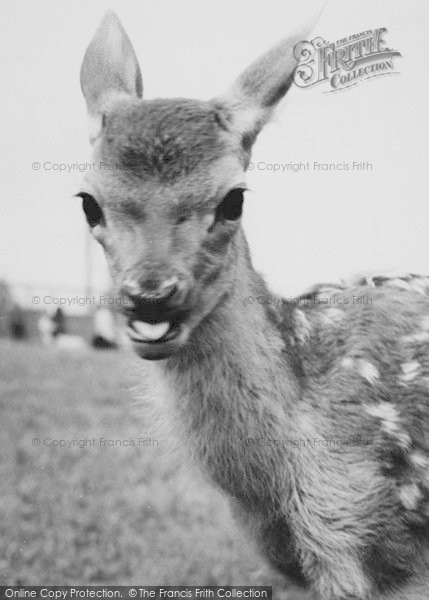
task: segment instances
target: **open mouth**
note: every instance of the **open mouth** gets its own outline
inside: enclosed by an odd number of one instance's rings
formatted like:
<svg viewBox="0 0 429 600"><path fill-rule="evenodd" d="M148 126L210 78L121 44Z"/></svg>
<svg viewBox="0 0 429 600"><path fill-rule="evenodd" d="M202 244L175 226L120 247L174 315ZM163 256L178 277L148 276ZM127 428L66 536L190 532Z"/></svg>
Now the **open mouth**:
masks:
<svg viewBox="0 0 429 600"><path fill-rule="evenodd" d="M133 345L135 352L142 358L153 360L157 360L169 357L175 352L184 344L188 337L189 329L183 322L168 321L152 323L135 319L130 319L126 331Z"/></svg>
<svg viewBox="0 0 429 600"><path fill-rule="evenodd" d="M139 320L131 320L128 322L127 333L131 340L135 342L139 342L149 344L155 344L164 343L173 339L178 336L180 330L180 326L179 324L167 321L158 323L151 323Z"/></svg>

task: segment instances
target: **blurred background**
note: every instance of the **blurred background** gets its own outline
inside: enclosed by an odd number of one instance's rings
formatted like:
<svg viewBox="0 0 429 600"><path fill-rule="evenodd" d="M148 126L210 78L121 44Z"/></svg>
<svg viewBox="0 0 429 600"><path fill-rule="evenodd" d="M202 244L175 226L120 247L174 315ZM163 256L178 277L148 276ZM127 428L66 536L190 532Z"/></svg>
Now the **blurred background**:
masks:
<svg viewBox="0 0 429 600"><path fill-rule="evenodd" d="M89 237L76 193L90 158L85 107L79 85L79 69L86 48L105 10L116 10L133 43L141 64L145 98L185 96L207 99L222 93L251 61L318 11L322 3L290 0L240 1L157 0L72 2L5 0L1 3L0 48L4 86L1 115L3 192L0 207L0 367L2 518L0 522L0 583L5 584L231 584L276 583L276 577L261 563L257 551L233 524L226 501L195 474L183 467L148 420L131 389L142 380L141 365L128 350L114 306L108 301L110 285L101 252ZM250 172L244 222L255 264L274 291L287 296L299 293L316 281L336 281L357 272L395 269L428 274L428 203L425 178L428 164L427 69L424 28L429 11L426 0L365 0L352 4L329 0L313 34L333 41L371 28L386 27L385 42L403 55L395 60L395 74L371 79L349 89L331 94L323 84L306 89L293 87L274 118L257 140ZM292 170L281 166L291 163L347 163L366 162L372 167L361 171L330 169ZM291 588L286 597L299 598ZM266 165L281 165L276 171Z"/></svg>

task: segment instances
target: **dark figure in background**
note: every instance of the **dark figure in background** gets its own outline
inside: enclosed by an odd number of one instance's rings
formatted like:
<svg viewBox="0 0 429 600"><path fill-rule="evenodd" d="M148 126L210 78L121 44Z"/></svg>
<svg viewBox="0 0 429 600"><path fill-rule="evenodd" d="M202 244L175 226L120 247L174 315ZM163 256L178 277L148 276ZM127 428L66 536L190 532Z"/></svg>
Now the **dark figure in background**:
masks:
<svg viewBox="0 0 429 600"><path fill-rule="evenodd" d="M66 333L66 323L65 325L66 318L64 312L59 306L52 317L52 322L53 326L52 331L52 335L54 338L61 334Z"/></svg>
<svg viewBox="0 0 429 600"><path fill-rule="evenodd" d="M27 332L24 314L21 308L18 304L14 304L14 305L9 315L9 326L10 334L12 338L18 340L25 339L27 336Z"/></svg>

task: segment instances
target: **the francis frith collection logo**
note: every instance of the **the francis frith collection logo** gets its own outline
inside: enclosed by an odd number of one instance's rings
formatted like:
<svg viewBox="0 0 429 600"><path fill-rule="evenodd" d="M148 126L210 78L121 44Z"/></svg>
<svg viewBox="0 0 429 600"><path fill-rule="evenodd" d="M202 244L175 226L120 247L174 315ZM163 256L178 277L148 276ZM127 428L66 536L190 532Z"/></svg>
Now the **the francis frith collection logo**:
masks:
<svg viewBox="0 0 429 600"><path fill-rule="evenodd" d="M395 73L393 58L401 56L400 52L387 47L384 38L387 28L377 28L352 35L334 42L329 42L318 36L311 41L302 41L295 45L294 54L299 63L294 72L294 82L297 86L305 88L322 82L329 83L330 87L329 92L339 91L355 85L369 78Z"/></svg>

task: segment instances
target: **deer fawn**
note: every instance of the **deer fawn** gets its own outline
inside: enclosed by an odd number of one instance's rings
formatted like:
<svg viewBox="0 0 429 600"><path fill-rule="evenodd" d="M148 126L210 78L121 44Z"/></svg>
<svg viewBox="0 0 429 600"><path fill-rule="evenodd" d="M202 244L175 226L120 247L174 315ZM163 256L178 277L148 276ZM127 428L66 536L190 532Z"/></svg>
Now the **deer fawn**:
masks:
<svg viewBox="0 0 429 600"><path fill-rule="evenodd" d="M134 50L116 15L108 12L87 50L81 70L81 84L88 108L94 160L115 167L89 173L79 195L94 238L103 246L113 280L121 292L128 321L127 332L138 355L146 360L156 391L156 400L188 442L189 450L216 485L230 495L241 519L250 529L272 565L325 600L366 599L423 600L429 597L428 541L429 537L429 317L428 280L415 276L366 278L347 286L316 287L304 297L275 306L245 299L270 296L262 279L253 269L240 220L252 143L291 84L296 63L292 48L307 34L298 34L283 41L246 69L226 94L208 102L180 98L142 100L142 81ZM361 296L371 298L371 302L348 301Z"/></svg>

